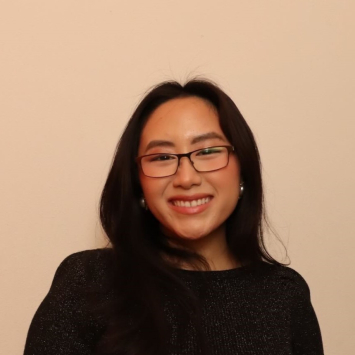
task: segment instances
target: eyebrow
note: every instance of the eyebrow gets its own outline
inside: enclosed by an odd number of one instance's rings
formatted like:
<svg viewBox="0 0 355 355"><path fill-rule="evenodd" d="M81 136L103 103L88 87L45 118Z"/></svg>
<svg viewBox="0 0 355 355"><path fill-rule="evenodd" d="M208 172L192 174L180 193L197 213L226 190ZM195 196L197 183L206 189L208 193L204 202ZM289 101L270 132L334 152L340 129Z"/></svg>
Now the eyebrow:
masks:
<svg viewBox="0 0 355 355"><path fill-rule="evenodd" d="M158 140L154 140L149 142L145 150L145 152L146 152L151 149L155 147L175 147L174 143L170 142L172 141Z"/></svg>
<svg viewBox="0 0 355 355"><path fill-rule="evenodd" d="M215 132L207 132L209 133L202 134L195 137L191 140L191 144L195 144L206 140L213 139L218 139L224 142L225 142L225 139L219 134ZM164 140L154 140L149 142L145 150L145 152L155 147L175 147L175 145L173 142Z"/></svg>
<svg viewBox="0 0 355 355"><path fill-rule="evenodd" d="M195 144L209 139L218 139L224 142L225 142L225 139L219 134L215 132L209 132L195 137L192 139L191 144Z"/></svg>

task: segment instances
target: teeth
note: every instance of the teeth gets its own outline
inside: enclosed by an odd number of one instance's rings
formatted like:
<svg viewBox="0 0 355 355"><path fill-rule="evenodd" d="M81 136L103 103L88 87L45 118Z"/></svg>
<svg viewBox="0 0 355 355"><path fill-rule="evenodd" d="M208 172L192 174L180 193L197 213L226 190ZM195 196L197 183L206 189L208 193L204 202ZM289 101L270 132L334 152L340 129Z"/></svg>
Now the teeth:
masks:
<svg viewBox="0 0 355 355"><path fill-rule="evenodd" d="M195 207L200 205L205 204L210 201L210 198L208 197L206 198L205 198L189 201L181 201L175 200L171 202L176 206L183 207Z"/></svg>

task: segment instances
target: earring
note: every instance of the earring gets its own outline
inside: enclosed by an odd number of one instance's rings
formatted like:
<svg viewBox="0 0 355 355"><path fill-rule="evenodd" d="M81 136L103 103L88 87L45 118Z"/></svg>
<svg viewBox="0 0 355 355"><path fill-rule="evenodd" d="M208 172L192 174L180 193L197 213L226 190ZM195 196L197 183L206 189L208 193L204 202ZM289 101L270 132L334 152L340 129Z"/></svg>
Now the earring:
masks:
<svg viewBox="0 0 355 355"><path fill-rule="evenodd" d="M244 183L242 182L241 181L240 186L239 198L240 200L243 195L244 191Z"/></svg>
<svg viewBox="0 0 355 355"><path fill-rule="evenodd" d="M148 207L146 201L144 197L142 197L139 202L140 202L140 205L143 209L148 210Z"/></svg>

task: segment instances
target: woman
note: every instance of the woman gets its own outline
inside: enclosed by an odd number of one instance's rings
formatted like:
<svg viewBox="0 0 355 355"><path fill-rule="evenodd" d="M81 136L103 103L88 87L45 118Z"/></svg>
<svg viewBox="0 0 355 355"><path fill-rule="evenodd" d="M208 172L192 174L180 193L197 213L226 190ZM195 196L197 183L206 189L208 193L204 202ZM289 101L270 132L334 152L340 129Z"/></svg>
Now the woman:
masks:
<svg viewBox="0 0 355 355"><path fill-rule="evenodd" d="M86 251L74 254L65 259L57 270L51 289L35 315L28 334L25 355L48 354L230 354L300 354L323 354L320 330L311 304L308 286L299 274L276 261L266 250L263 240L263 198L259 156L252 132L232 100L220 89L209 81L192 80L183 86L175 82L162 83L149 92L136 109L122 136L102 194L100 214L103 227L111 243L111 248Z"/></svg>

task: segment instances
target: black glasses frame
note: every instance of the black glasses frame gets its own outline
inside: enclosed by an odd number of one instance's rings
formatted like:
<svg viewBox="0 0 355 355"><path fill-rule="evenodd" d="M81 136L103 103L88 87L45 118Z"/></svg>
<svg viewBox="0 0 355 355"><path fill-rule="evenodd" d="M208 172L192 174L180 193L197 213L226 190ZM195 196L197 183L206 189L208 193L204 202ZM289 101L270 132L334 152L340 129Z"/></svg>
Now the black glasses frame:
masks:
<svg viewBox="0 0 355 355"><path fill-rule="evenodd" d="M135 158L135 159L137 163L140 167L143 174L148 177L155 178L161 178L175 175L180 165L180 162L181 158L186 157L188 158L193 168L198 172L210 172L219 170L229 165L229 157L230 153L235 151L235 147L228 145L219 145L217 146L212 146L204 148L197 149L187 153L178 154L170 153L157 153L140 156ZM202 151L206 149L216 148L220 148L219 147L227 148L228 152L228 157L226 165L220 168L212 170L202 171L198 170L194 165L194 163L191 159L191 155L196 152L198 151ZM156 155L164 155L175 156L178 158L177 167L174 173L167 175L157 177L155 176L151 176L144 173L141 162L142 159L149 156L153 156Z"/></svg>

